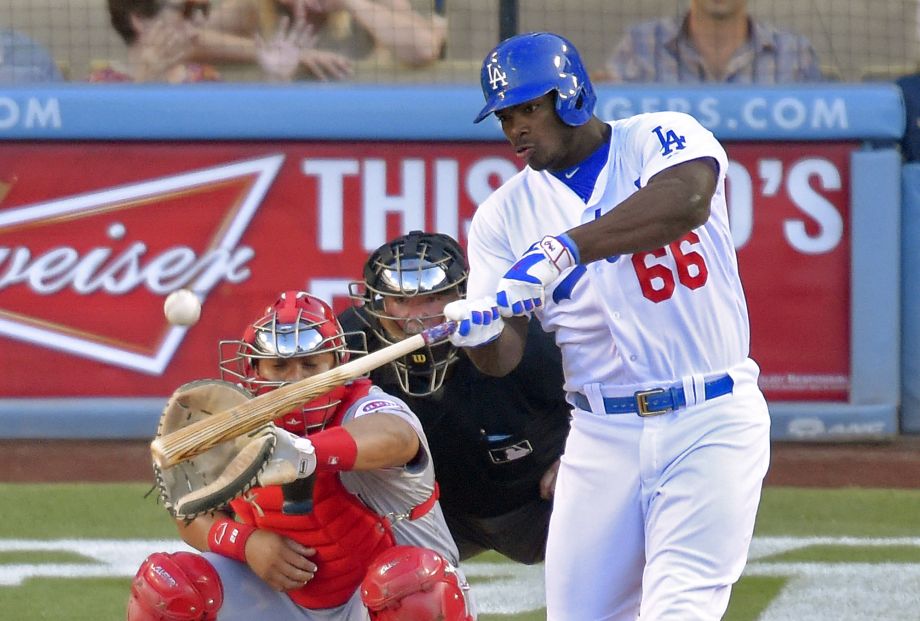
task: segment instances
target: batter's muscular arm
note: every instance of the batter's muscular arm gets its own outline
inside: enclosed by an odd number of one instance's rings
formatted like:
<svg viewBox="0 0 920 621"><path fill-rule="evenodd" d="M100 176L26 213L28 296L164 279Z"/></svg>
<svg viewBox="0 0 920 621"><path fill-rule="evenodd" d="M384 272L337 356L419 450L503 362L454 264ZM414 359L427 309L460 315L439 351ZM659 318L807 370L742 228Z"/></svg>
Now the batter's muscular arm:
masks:
<svg viewBox="0 0 920 621"><path fill-rule="evenodd" d="M669 244L708 221L710 213L710 202L716 187L718 165L713 158L702 158L672 166L653 176L645 187L631 195L618 206L600 218L572 229L567 232L579 249L580 261L585 264L612 256L653 250Z"/></svg>
<svg viewBox="0 0 920 621"><path fill-rule="evenodd" d="M478 347L464 349L468 356L477 368L484 374L497 377L501 377L511 372L519 363L522 359L526 343L529 318L525 317L513 317L504 319L505 327L498 339L486 345Z"/></svg>
<svg viewBox="0 0 920 621"><path fill-rule="evenodd" d="M420 445L418 433L406 420L395 415L379 412L358 417L342 425L354 438L357 449L357 456L352 470L371 470L405 465L417 455Z"/></svg>

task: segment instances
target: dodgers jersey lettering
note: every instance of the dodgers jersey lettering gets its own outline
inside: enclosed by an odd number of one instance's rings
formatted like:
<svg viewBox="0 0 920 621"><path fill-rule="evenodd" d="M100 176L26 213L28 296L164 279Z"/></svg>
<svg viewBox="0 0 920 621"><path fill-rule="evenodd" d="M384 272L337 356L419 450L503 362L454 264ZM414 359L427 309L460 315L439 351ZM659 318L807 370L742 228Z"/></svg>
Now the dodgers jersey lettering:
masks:
<svg viewBox="0 0 920 621"><path fill-rule="evenodd" d="M552 174L525 168L485 200L473 216L468 253L470 272L468 299L494 295L498 281L530 244L546 235L556 235L608 213L665 168L706 156L718 162L719 175L708 221L679 240L657 250L616 257L571 268L547 289L545 305L535 311L546 331L554 331L563 355L567 391L578 391L586 383L599 382L606 385L636 385L668 381L691 375L724 371L743 362L749 354L749 323L729 225L725 194L726 153L713 135L688 114L660 111L609 123L612 129L609 156L587 204ZM598 282L598 286L586 287L588 281Z"/></svg>

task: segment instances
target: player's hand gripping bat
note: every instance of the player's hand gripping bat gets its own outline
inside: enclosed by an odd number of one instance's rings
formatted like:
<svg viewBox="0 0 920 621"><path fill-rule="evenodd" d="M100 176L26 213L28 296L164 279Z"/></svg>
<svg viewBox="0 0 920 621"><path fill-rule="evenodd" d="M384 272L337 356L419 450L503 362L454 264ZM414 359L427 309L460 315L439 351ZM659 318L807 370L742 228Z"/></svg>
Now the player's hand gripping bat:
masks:
<svg viewBox="0 0 920 621"><path fill-rule="evenodd" d="M166 468L202 453L225 441L252 431L271 421L290 409L353 379L360 377L379 367L429 344L438 342L448 337L455 328L456 323L449 321L428 329L418 334L325 372L299 381L255 397L219 413L214 414L171 433L156 438L151 444L151 452L154 462L161 468Z"/></svg>

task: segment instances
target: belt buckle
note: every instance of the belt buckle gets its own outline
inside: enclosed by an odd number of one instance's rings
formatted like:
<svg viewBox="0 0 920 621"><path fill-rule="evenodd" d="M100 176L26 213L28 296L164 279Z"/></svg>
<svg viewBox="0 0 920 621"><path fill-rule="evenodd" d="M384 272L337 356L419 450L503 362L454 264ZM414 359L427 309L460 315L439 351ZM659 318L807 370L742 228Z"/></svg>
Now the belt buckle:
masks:
<svg viewBox="0 0 920 621"><path fill-rule="evenodd" d="M647 417L659 415L671 411L674 407L666 407L663 409L653 410L649 409L648 400L652 396L666 393L665 389L661 388L657 388L643 391L638 391L633 395L636 403L637 412L640 417Z"/></svg>

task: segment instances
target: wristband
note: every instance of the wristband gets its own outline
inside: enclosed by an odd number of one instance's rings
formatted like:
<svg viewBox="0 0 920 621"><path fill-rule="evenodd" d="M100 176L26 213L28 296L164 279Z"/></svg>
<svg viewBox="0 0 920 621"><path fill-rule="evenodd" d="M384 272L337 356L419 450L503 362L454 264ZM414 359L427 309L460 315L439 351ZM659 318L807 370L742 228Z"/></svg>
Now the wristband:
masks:
<svg viewBox="0 0 920 621"><path fill-rule="evenodd" d="M211 552L245 563L245 546L248 539L256 529L255 526L244 524L228 518L223 518L215 521L208 533L208 546Z"/></svg>
<svg viewBox="0 0 920 621"><path fill-rule="evenodd" d="M335 427L320 432L309 437L314 447L317 463L316 468L317 472L350 470L354 466L357 456L357 445L352 435L345 429L341 427Z"/></svg>
<svg viewBox="0 0 920 621"><path fill-rule="evenodd" d="M562 233L555 237L568 249L572 256L575 264L580 264L581 261L579 249L575 243L567 233Z"/></svg>

